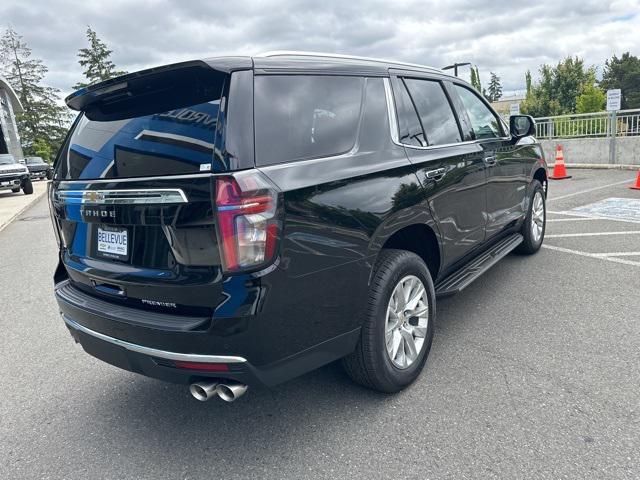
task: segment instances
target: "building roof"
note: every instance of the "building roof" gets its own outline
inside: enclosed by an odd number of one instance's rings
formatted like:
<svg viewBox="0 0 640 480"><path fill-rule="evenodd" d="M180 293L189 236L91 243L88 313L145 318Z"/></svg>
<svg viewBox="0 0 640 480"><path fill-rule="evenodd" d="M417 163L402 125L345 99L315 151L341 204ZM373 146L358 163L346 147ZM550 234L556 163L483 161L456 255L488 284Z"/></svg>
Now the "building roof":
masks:
<svg viewBox="0 0 640 480"><path fill-rule="evenodd" d="M11 86L6 79L0 76L0 89L4 89L7 93L11 103L14 114L16 113L20 113L24 110L17 95Z"/></svg>

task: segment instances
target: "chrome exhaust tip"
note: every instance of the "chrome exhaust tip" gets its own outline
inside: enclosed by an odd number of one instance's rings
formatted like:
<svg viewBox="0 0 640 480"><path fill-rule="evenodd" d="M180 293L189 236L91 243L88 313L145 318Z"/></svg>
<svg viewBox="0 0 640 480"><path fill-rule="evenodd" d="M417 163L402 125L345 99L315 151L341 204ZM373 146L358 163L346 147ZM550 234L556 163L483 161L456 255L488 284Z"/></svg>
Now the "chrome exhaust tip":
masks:
<svg viewBox="0 0 640 480"><path fill-rule="evenodd" d="M225 383L218 384L217 390L218 396L223 400L227 402L232 402L234 401L246 393L248 386L237 382L229 382Z"/></svg>
<svg viewBox="0 0 640 480"><path fill-rule="evenodd" d="M218 382L209 382L204 381L200 382L197 382L190 385L189 390L192 396L196 399L203 402L208 400L218 394L218 390L217 389L219 385Z"/></svg>

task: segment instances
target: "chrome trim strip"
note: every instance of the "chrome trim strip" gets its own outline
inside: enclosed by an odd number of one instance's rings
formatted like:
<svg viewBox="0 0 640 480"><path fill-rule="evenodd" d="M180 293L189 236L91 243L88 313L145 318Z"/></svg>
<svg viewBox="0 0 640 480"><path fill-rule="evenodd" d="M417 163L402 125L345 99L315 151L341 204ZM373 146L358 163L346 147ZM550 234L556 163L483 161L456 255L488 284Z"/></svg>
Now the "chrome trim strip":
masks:
<svg viewBox="0 0 640 480"><path fill-rule="evenodd" d="M199 173L195 174L171 175L142 177L120 178L112 178L108 179L104 178L94 179L61 180L60 181L61 184L70 183L82 183L86 184L103 183L141 182L159 180L164 180L183 179L207 177L211 176L213 173Z"/></svg>
<svg viewBox="0 0 640 480"><path fill-rule="evenodd" d="M390 131L392 142L397 145L407 148L418 150L433 150L437 149L470 144L481 144L490 141L507 141L511 139L511 137L498 137L487 139L481 139L471 140L454 143L437 145L419 146L404 144L399 141L399 126L397 120L397 115L391 86L389 78L384 78L385 96L387 100L387 105L390 127Z"/></svg>
<svg viewBox="0 0 640 480"><path fill-rule="evenodd" d="M71 204L118 205L145 204L164 204L189 203L185 194L181 189L114 189L112 190L56 190L56 198L66 203Z"/></svg>
<svg viewBox="0 0 640 480"><path fill-rule="evenodd" d="M152 348L131 343L112 337L105 335L87 328L70 319L62 314L63 319L68 326L74 329L104 341L124 348L130 351L154 357L172 360L211 363L247 363L246 359L242 357L234 356L191 354L172 352Z"/></svg>

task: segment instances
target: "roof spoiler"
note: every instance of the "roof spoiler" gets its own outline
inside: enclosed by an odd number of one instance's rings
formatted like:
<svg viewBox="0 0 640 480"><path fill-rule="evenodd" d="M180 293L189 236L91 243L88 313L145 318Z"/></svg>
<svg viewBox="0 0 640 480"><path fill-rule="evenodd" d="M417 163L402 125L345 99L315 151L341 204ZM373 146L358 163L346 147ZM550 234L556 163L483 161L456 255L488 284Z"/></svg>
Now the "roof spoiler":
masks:
<svg viewBox="0 0 640 480"><path fill-rule="evenodd" d="M231 71L251 69L254 65L250 57L222 57L205 60L195 60L147 69L110 79L81 89L68 96L65 100L68 107L74 110L83 112L91 120L115 120L126 116L147 106L155 105L156 111L161 111L167 103L167 109L171 109L169 102L179 98L183 101L197 103L196 98L221 92L224 79Z"/></svg>

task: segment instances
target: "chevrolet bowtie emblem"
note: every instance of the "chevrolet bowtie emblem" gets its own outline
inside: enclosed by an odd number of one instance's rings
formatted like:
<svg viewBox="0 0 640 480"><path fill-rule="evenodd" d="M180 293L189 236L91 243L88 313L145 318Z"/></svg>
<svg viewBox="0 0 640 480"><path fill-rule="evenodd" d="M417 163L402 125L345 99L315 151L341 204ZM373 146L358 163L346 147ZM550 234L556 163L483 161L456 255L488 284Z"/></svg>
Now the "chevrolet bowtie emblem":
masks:
<svg viewBox="0 0 640 480"><path fill-rule="evenodd" d="M85 192L84 196L86 202L94 203L96 202L100 202L104 201L104 195L102 192L92 191L87 191L89 192Z"/></svg>

